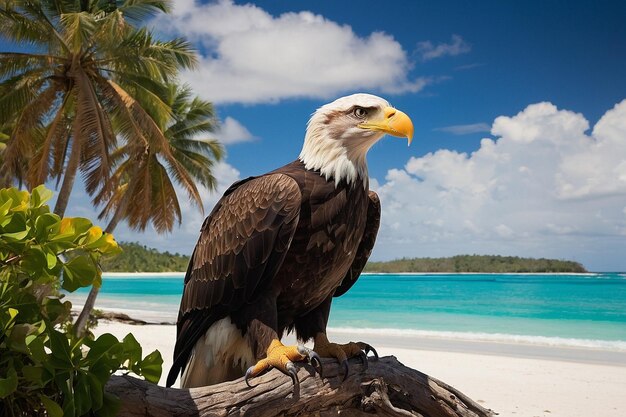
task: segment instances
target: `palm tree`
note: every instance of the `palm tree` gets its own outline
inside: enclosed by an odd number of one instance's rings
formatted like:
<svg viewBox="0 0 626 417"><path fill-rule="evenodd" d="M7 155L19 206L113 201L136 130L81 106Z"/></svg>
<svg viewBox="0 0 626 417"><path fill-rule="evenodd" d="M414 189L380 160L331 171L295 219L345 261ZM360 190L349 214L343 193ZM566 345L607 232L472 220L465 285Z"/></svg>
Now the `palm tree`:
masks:
<svg viewBox="0 0 626 417"><path fill-rule="evenodd" d="M220 143L213 139L197 137L214 132L216 124L212 103L193 96L189 86L180 86L170 83L165 90L162 99L172 110L171 118L160 125L167 143L146 135L146 141L141 143L129 142L114 153L112 159L116 161L116 167L111 177L110 187L103 187L100 192L94 199L94 205L104 205L99 219L110 217L106 230L112 232L122 219L126 219L133 230L143 231L150 223L158 233L170 232L176 221L181 222L180 206L172 179L187 193L192 203L203 209L202 200L195 184L199 183L211 191L216 187L216 180L211 171L215 161L219 161L224 153Z"/></svg>
<svg viewBox="0 0 626 417"><path fill-rule="evenodd" d="M52 178L62 182L54 212L64 215L77 172L81 172L89 195L108 187L112 164L110 155L121 136L128 143L144 143L146 135L160 142L167 142L157 122L171 117L171 108L160 99L165 82L174 79L180 68L190 68L196 65L195 53L184 39L158 40L145 28L138 29L133 25L158 12L167 10L170 2L154 0L127 0L122 3L99 0L36 0L16 1L0 0L0 36L26 47L29 52L0 52L0 127L14 120L9 140L3 154L3 172L23 181L30 189Z"/></svg>
<svg viewBox="0 0 626 417"><path fill-rule="evenodd" d="M141 143L130 142L113 153L112 157L115 167L109 182L111 186L103 187L94 199L94 205L104 205L99 219L110 217L106 232L112 233L119 222L125 219L132 229L143 231L150 223L158 233L170 232L176 221L181 222L181 211L174 183L178 184L194 203L203 210L203 204L195 182L211 190L216 187L216 180L212 173L213 162L221 160L223 149L217 140L197 138L201 135L208 134L214 131L216 124L212 104L193 96L188 86L179 87L174 84L168 84L163 100L172 110L171 118L158 127L163 130L167 143L146 135ZM100 288L94 285L75 324L75 332L81 334L93 308Z"/></svg>

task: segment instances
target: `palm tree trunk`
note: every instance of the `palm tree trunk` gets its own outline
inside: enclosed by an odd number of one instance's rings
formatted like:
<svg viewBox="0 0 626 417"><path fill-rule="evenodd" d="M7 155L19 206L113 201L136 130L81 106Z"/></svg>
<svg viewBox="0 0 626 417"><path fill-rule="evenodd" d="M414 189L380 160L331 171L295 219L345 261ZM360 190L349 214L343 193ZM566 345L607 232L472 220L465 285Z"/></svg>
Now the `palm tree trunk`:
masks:
<svg viewBox="0 0 626 417"><path fill-rule="evenodd" d="M67 207L80 161L81 151L78 141L75 138L72 143L72 147L69 160L65 172L62 185L57 198L56 204L53 212L61 217L63 217Z"/></svg>
<svg viewBox="0 0 626 417"><path fill-rule="evenodd" d="M113 233L118 224L122 219L128 205L129 199L128 197L130 193L128 191L123 200L117 208L113 216L109 222L105 230L106 233Z"/></svg>
<svg viewBox="0 0 626 417"><path fill-rule="evenodd" d="M100 289L99 286L92 285L92 287L89 293L82 310L75 322L74 327L74 333L81 338L84 334L86 324L95 305L96 299ZM118 224L122 219L129 202L131 193L127 191L123 199L118 206L114 214L105 230L106 233L112 233Z"/></svg>

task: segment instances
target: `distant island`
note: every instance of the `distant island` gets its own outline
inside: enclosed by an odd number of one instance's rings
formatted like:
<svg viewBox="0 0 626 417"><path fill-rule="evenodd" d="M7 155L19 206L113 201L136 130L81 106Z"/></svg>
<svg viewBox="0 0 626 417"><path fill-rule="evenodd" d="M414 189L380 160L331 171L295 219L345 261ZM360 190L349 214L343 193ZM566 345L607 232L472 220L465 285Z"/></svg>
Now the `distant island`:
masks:
<svg viewBox="0 0 626 417"><path fill-rule="evenodd" d="M379 273L424 272L440 272L463 273L469 272L500 273L583 273L588 272L583 265L577 262L564 260L525 258L509 256L485 255L459 255L445 258L405 258L397 260L382 262L369 262L365 268L365 272Z"/></svg>
<svg viewBox="0 0 626 417"><path fill-rule="evenodd" d="M186 271L190 257L179 253L161 252L156 249L147 247L137 242L120 242L119 245L123 249L122 253L115 257L104 261L101 266L104 272L182 272Z"/></svg>
<svg viewBox="0 0 626 417"><path fill-rule="evenodd" d="M454 257L440 258L405 258L397 260L382 262L369 262L366 266L364 272L376 273L427 272L449 272L453 273L470 272L501 273L581 273L588 272L580 263L564 260L524 258L507 256L483 255L459 255ZM190 256L178 254L180 253L161 252L156 249L147 247L136 242L120 242L123 252L114 258L103 262L102 267L104 272L182 272L186 271Z"/></svg>

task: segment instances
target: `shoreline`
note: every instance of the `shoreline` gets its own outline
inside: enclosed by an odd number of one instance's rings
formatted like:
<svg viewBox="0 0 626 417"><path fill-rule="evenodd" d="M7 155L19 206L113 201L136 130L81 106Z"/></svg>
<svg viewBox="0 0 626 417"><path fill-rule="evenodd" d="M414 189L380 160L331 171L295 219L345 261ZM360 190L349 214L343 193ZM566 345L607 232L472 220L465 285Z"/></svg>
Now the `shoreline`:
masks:
<svg viewBox="0 0 626 417"><path fill-rule="evenodd" d="M470 353L488 356L501 356L520 359L537 359L568 362L583 364L597 364L624 367L626 372L626 350L615 350L596 347L586 347L524 343L493 340L478 340L442 337L443 336L421 336L411 335L390 337L386 336L379 336L366 333L359 336L357 331L347 332L329 328L328 332L337 342L345 343L360 337L372 344L388 348L445 352Z"/></svg>
<svg viewBox="0 0 626 417"><path fill-rule="evenodd" d="M609 273L622 274L621 272L566 272L524 272L364 272L360 275L370 276L371 275L400 275L404 276L411 275L461 275L517 275L528 276L532 275L543 276L553 275L562 276L596 276ZM125 277L160 277L164 276L173 277L184 277L186 272L177 272L103 272L101 276L110 278Z"/></svg>
<svg viewBox="0 0 626 417"><path fill-rule="evenodd" d="M540 349L545 348L584 349L592 351L612 352L626 355L626 340L592 339L544 335L540 335L453 331L392 328L369 328L335 327L330 325L327 331L339 334L352 335L352 337L370 337L379 340L395 339L420 340L442 340L462 343L464 342L494 344L514 346L528 346ZM143 321L148 325L175 325L178 310L177 307L170 312L125 308L107 305L102 306L96 305L96 309L100 310L104 313L118 313L127 315L131 319ZM72 301L74 313L80 313L85 297L71 296L65 299Z"/></svg>
<svg viewBox="0 0 626 417"><path fill-rule="evenodd" d="M103 278L133 277L161 277L165 276L170 277L184 277L186 272L103 272L102 275Z"/></svg>
<svg viewBox="0 0 626 417"><path fill-rule="evenodd" d="M580 363L616 365L626 367L626 341L596 340L541 336L489 333L461 332L382 328L350 328L329 326L327 331L344 343L356 338L363 338L375 341L377 345L401 348L459 352L470 351L478 354L491 355L501 355L522 358L539 358L570 361ZM127 318L118 320L103 316L98 322L126 324L132 320L139 326L175 326L176 320L164 315L142 315L139 310L106 308L101 310L105 316L119 314ZM72 308L74 314L80 313L81 308ZM290 335L285 337L295 342L295 337Z"/></svg>

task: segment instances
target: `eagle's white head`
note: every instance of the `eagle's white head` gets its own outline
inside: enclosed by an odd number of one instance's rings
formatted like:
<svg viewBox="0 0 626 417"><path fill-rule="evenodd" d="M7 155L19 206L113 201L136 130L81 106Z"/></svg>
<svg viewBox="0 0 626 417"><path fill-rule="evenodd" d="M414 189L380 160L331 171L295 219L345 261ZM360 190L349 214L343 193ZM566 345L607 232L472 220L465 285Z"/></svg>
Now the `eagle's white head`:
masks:
<svg viewBox="0 0 626 417"><path fill-rule="evenodd" d="M351 185L358 179L362 180L367 188L368 178L366 155L371 146L386 134L407 138L410 144L413 134L413 126L409 117L404 113L392 107L386 100L373 95L360 93L340 98L319 108L312 116L308 123L303 147L299 157L307 169L319 170L325 178L334 180L337 185L342 179Z"/></svg>

